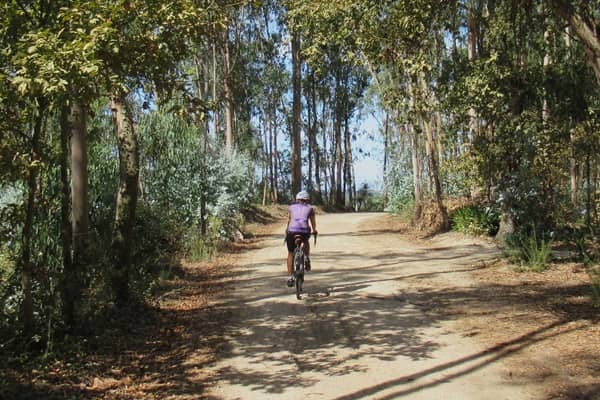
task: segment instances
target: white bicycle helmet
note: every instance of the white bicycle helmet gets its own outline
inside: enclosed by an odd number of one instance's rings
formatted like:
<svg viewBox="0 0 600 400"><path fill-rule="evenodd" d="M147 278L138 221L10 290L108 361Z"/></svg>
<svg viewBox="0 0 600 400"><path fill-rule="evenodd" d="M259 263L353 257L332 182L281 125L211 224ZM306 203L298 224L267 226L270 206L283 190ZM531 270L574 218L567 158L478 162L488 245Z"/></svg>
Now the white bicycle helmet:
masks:
<svg viewBox="0 0 600 400"><path fill-rule="evenodd" d="M310 198L310 196L308 192L306 191L299 191L296 196L296 200L309 200Z"/></svg>

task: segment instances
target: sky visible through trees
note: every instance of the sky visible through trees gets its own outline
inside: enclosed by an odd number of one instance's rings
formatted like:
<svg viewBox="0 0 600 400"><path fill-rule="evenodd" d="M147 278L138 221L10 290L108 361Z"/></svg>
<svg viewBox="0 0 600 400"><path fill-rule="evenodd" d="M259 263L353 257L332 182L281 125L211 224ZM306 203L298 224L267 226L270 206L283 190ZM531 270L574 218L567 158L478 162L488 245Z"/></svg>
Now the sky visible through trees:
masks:
<svg viewBox="0 0 600 400"><path fill-rule="evenodd" d="M570 243L586 265L597 259L600 205L600 1L368 0L292 0L278 1L198 0L150 1L8 0L0 3L0 291L0 334L40 340L50 349L54 332L65 333L110 309L146 299L159 276L174 269L180 255L195 260L210 258L222 244L239 236L244 213L251 207L290 203L300 188L310 191L312 203L337 211L390 210L439 232L456 227L456 212L450 204L468 204L466 225L519 248L545 246L556 239ZM360 191L364 182L377 192Z"/></svg>

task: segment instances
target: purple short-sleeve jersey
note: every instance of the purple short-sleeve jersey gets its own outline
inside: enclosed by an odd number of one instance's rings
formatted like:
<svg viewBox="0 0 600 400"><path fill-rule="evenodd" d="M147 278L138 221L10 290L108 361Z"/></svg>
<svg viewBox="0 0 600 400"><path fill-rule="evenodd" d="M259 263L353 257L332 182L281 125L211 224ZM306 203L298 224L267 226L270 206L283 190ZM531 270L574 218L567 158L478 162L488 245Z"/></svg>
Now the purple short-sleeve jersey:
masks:
<svg viewBox="0 0 600 400"><path fill-rule="evenodd" d="M290 220L288 230L289 232L300 233L310 233L310 228L308 222L310 216L313 211L313 209L310 205L301 203L296 203L289 206Z"/></svg>

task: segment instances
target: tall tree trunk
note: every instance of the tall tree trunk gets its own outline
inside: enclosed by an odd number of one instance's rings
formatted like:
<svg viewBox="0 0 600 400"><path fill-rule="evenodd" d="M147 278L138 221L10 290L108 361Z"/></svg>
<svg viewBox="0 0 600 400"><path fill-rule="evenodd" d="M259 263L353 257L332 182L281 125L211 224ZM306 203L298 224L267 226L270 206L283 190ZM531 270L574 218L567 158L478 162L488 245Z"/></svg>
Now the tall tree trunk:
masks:
<svg viewBox="0 0 600 400"><path fill-rule="evenodd" d="M126 100L123 95L115 93L112 97L111 105L116 133L119 156L119 186L116 203L115 218L112 241L114 270L112 285L116 296L117 303L121 306L125 304L129 297L129 272L132 262L131 257L134 240L133 231L135 219L138 191L139 167L139 149L131 115Z"/></svg>
<svg viewBox="0 0 600 400"><path fill-rule="evenodd" d="M578 206L578 189L579 183L578 164L576 156L576 148L574 134L572 131L570 134L570 153L569 162L570 184L570 198L571 204L575 210Z"/></svg>
<svg viewBox="0 0 600 400"><path fill-rule="evenodd" d="M217 51L216 44L214 40L211 46L212 50L212 101L215 102L217 101ZM218 137L219 123L219 112L218 107L215 107L212 113L213 119L213 134L216 139Z"/></svg>
<svg viewBox="0 0 600 400"><path fill-rule="evenodd" d="M556 13L569 24L573 31L581 41L587 57L587 61L594 71L598 84L600 84L600 29L598 29L598 21L594 21L592 14L591 18L585 18L577 12L571 1L561 0L550 0L549 3Z"/></svg>
<svg viewBox="0 0 600 400"><path fill-rule="evenodd" d="M292 128L291 132L292 140L291 170L292 174L292 194L294 195L301 190L302 183L301 160L301 76L300 39L298 33L293 32L292 35L292 64L293 68L292 72L293 88L293 107Z"/></svg>
<svg viewBox="0 0 600 400"><path fill-rule="evenodd" d="M573 130L571 130L570 135L570 152L569 163L570 185L570 196L571 204L574 210L576 210L579 204L578 200L579 176L579 168L578 161L576 155L576 149L575 136ZM564 34L565 42L565 46L569 49L567 57L571 58L570 57L571 40L571 36L570 27L566 27Z"/></svg>
<svg viewBox="0 0 600 400"><path fill-rule="evenodd" d="M432 125L432 121L429 119L425 119L423 123L426 135L426 149L428 169L430 180L433 184L433 188L434 200L437 206L440 226L438 227L442 230L447 230L449 226L449 223L447 211L443 203L441 186L439 178L439 171L435 155L435 144ZM424 116L422 117L426 118L429 116Z"/></svg>
<svg viewBox="0 0 600 400"><path fill-rule="evenodd" d="M61 198L61 229L63 268L61 287L62 305L62 313L64 322L68 326L73 326L75 322L75 297L74 293L77 288L73 281L75 280L72 256L72 251L73 229L70 216L71 210L71 187L69 183L69 141L71 133L71 126L69 119L71 111L66 104L61 108L60 123L61 132L60 141L60 176Z"/></svg>
<svg viewBox="0 0 600 400"><path fill-rule="evenodd" d="M335 195L334 202L337 207L342 207L343 205L342 177L343 165L343 161L341 123L339 118L341 117L337 116L335 117L336 121L334 126L335 136L335 162L334 166L335 172Z"/></svg>
<svg viewBox="0 0 600 400"><path fill-rule="evenodd" d="M270 186L269 194L269 198L271 203L276 203L277 196L276 193L276 178L277 174L275 169L276 169L275 141L274 134L273 120L274 116L270 113L268 118L267 125L268 133L267 131L268 139L268 151L269 177Z"/></svg>
<svg viewBox="0 0 600 400"><path fill-rule="evenodd" d="M314 137L315 159L315 174L316 196L317 204L323 204L323 188L321 176L322 172L326 170L326 168L322 168L323 164L322 158L326 151L325 147L320 148L317 138L318 134L318 127L321 126L321 132L325 138L325 122L324 117L326 113L326 103L325 99L322 99L321 123L318 123L316 100L317 97L316 86L313 89L314 96L313 97L313 107L315 111L314 122L314 131L315 129ZM313 85L317 85L314 81ZM326 178L322 181L326 182Z"/></svg>
<svg viewBox="0 0 600 400"><path fill-rule="evenodd" d="M39 165L41 158L41 153L43 122L46 111L47 104L46 100L42 98L38 98L37 110L32 129L31 149L30 158L30 166L28 170L27 183L27 197L25 213L25 219L22 232L21 251L21 282L23 293L23 299L21 305L21 315L23 331L26 336L31 334L33 326L33 267L31 259L33 234L34 216L36 208L36 200L38 189L38 183Z"/></svg>
<svg viewBox="0 0 600 400"><path fill-rule="evenodd" d="M206 180L207 160L206 162L209 136L209 126L207 118L203 117L196 120L197 127L202 131L198 150L200 155L200 193L199 197L200 209L200 231L202 236L207 235L207 215ZM204 90L203 95L202 76L200 70L208 77L208 66L206 62L203 62L201 58L194 55L195 74L196 86L195 84L196 96L200 102L207 98L209 89L208 84L208 79L205 79Z"/></svg>
<svg viewBox="0 0 600 400"><path fill-rule="evenodd" d="M413 178L413 187L415 204L414 207L414 219L417 221L421 219L424 200L424 195L422 181L422 164L420 156L419 142L417 133L415 129L411 127L409 135L410 139L411 155Z"/></svg>
<svg viewBox="0 0 600 400"><path fill-rule="evenodd" d="M467 46L467 51L468 59L471 64L474 63L477 57L478 29L479 22L476 2L480 0L469 0L467 22L468 33L467 37L468 41ZM479 135L479 119L476 111L474 107L470 107L468 111L469 119L469 127L470 139L473 140Z"/></svg>
<svg viewBox="0 0 600 400"><path fill-rule="evenodd" d="M277 134L278 128L276 112L277 113L276 107L274 102L272 105L271 127L273 142L272 154L273 162L273 169L272 192L272 200L274 204L277 204L279 200L279 178L280 164L278 148L278 139Z"/></svg>
<svg viewBox="0 0 600 400"><path fill-rule="evenodd" d="M228 29L226 29L223 36L223 73L225 105L225 121L226 125L225 130L225 150L228 157L232 155L233 147L233 96L229 45Z"/></svg>
<svg viewBox="0 0 600 400"><path fill-rule="evenodd" d="M388 167L389 147L389 115L386 110L384 121L384 149L383 172L384 185L383 190L383 205L384 211L387 207L388 203L388 170L387 172Z"/></svg>
<svg viewBox="0 0 600 400"><path fill-rule="evenodd" d="M353 165L350 133L349 122L347 117L345 122L344 141L344 148L345 160L344 165L345 175L344 184L346 187L345 193L348 192L348 199L347 203L352 207L354 201L353 190L353 182L352 171Z"/></svg>
<svg viewBox="0 0 600 400"><path fill-rule="evenodd" d="M72 211L73 255L73 266L74 270L73 279L73 288L72 295L75 302L79 301L78 297L80 283L78 278L86 264L85 257L87 250L89 231L88 168L88 156L86 124L86 111L83 105L79 102L75 101L71 108L71 179Z"/></svg>
<svg viewBox="0 0 600 400"><path fill-rule="evenodd" d="M443 203L441 185L439 177L439 170L438 163L436 159L436 149L435 136L440 137L434 134L435 118L435 113L431 112L422 112L421 116L426 136L426 151L429 177L432 184L434 199L437 207L440 226L438 227L442 230L447 230L449 226L448 214L446 208ZM433 95L428 87L422 74L418 78L420 82L420 88L426 99L431 99Z"/></svg>
<svg viewBox="0 0 600 400"><path fill-rule="evenodd" d="M511 181L513 174L518 170L518 163L517 156L510 147L505 150L505 157L508 161L508 167L501 173L500 186L504 189L500 195L502 200L500 204L500 218L499 229L496 235L496 239L501 243L506 243L507 238L515 232L516 226L514 211L514 204L517 200L510 189L512 185ZM523 109L523 101L521 92L519 87L511 87L511 96L509 100L509 107L512 118L518 118ZM523 60L525 51L521 50L516 56L516 61L520 67L524 67Z"/></svg>
<svg viewBox="0 0 600 400"><path fill-rule="evenodd" d="M314 88L313 82L314 78L314 73L311 73L308 77L307 89L305 93L307 109L307 138L308 144L307 159L308 163L307 186L307 190L312 194L314 190L313 182L314 140L313 141L315 132L313 124L314 115L317 111L313 108Z"/></svg>
<svg viewBox="0 0 600 400"><path fill-rule="evenodd" d="M342 106L341 73L339 65L336 65L335 72L335 83L333 103L333 118L334 122L333 126L334 132L334 141L332 171L332 185L331 190L335 191L333 199L333 204L337 207L343 207L343 201L342 179L343 163L342 140Z"/></svg>

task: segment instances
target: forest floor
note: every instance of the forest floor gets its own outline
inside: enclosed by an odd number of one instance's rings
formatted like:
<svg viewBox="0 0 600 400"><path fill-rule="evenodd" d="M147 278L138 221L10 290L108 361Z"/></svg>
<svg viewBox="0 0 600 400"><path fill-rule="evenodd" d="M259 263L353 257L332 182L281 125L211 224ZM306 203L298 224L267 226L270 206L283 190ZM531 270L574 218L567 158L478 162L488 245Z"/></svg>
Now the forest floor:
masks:
<svg viewBox="0 0 600 400"><path fill-rule="evenodd" d="M312 258L314 269L307 277L305 297L299 301L285 284L281 213L273 217L265 214L247 228L252 238L232 247L231 253L214 262L184 265L180 276L164 282L154 304L130 311L89 338L73 345L80 350L60 355L38 368L3 368L0 372L0 399L261 399L265 398L382 399L600 399L600 329L598 309L591 304L589 278L580 265L572 263L554 264L544 273L520 272L505 262L492 242L450 232L425 239L410 231L399 219L387 214L323 214L318 217L320 235Z"/></svg>

